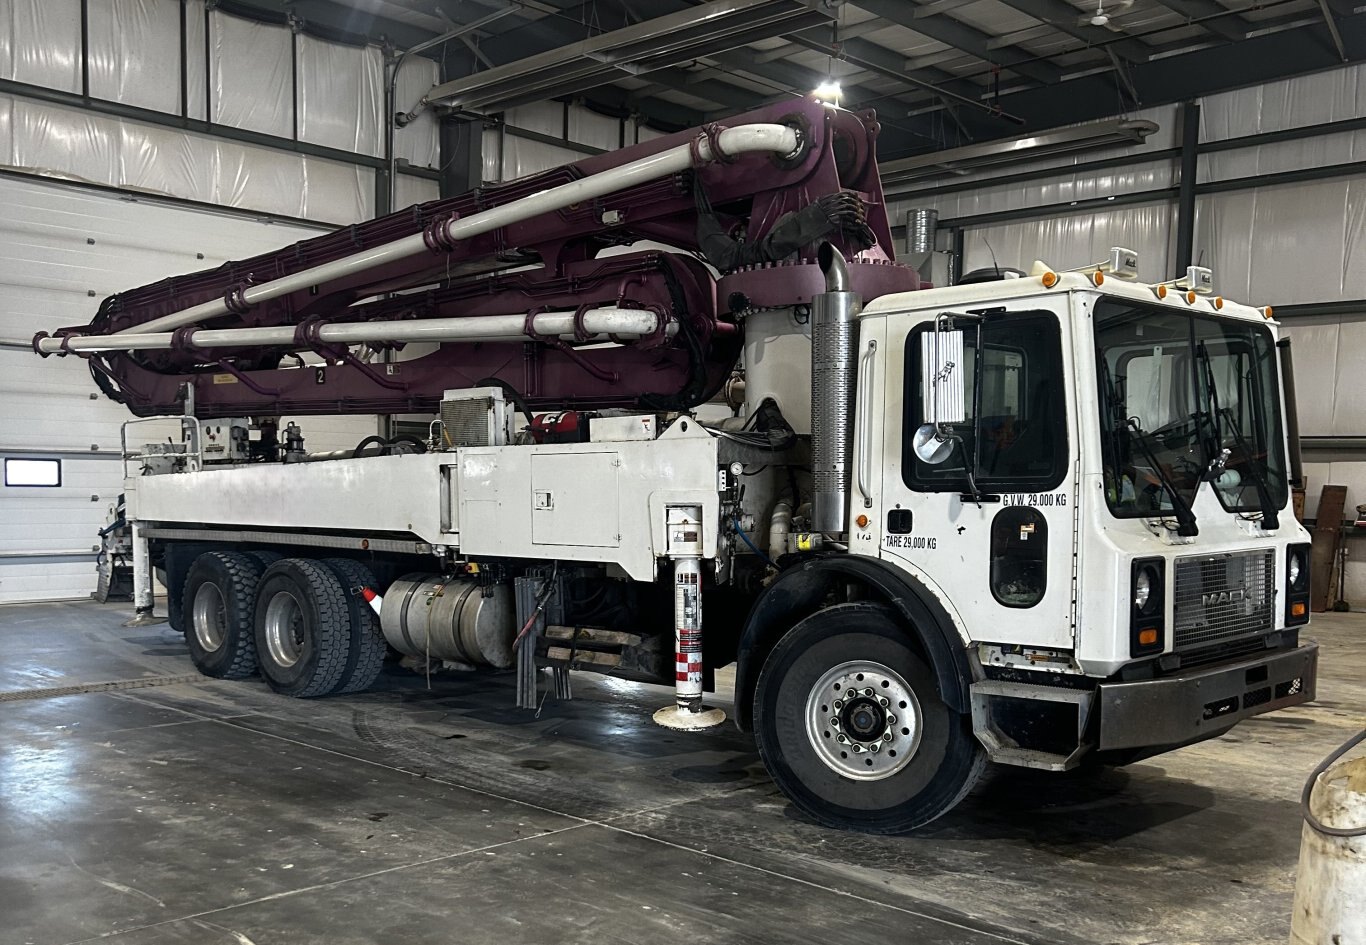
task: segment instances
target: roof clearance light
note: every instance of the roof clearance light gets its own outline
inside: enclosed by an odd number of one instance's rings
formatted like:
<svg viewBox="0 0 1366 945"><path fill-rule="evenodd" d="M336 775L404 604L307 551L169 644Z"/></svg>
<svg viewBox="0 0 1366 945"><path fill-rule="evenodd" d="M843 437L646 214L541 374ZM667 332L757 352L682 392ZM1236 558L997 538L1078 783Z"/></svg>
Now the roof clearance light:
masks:
<svg viewBox="0 0 1366 945"><path fill-rule="evenodd" d="M1137 268L1138 263L1137 252L1121 247L1111 247L1108 268L1111 275L1121 279L1136 280L1138 275Z"/></svg>
<svg viewBox="0 0 1366 945"><path fill-rule="evenodd" d="M1044 273L1041 278L1042 285L1046 288L1052 288L1058 283L1059 277L1057 273L1049 271Z"/></svg>
<svg viewBox="0 0 1366 945"><path fill-rule="evenodd" d="M1208 295L1213 293L1213 282L1212 271L1207 267L1188 266L1185 281L1186 287L1200 294Z"/></svg>

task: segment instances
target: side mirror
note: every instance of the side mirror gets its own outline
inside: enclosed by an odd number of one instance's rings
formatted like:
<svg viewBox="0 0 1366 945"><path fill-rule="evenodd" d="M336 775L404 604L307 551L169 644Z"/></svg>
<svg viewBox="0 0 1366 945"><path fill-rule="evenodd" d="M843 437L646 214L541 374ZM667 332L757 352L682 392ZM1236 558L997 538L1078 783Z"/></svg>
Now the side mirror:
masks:
<svg viewBox="0 0 1366 945"><path fill-rule="evenodd" d="M945 424L960 423L966 419L965 399L966 387L964 369L964 334L962 330L947 328L946 319L942 316L936 320L935 330L921 335L922 404L925 408L927 422L918 428L913 436L912 447L916 457L926 464L937 465L947 460L952 452L954 439L944 428Z"/></svg>
<svg viewBox="0 0 1366 945"><path fill-rule="evenodd" d="M915 455L921 462L930 465L937 465L946 461L952 453L955 440L941 437L935 424L925 423L918 427L913 435L912 448Z"/></svg>

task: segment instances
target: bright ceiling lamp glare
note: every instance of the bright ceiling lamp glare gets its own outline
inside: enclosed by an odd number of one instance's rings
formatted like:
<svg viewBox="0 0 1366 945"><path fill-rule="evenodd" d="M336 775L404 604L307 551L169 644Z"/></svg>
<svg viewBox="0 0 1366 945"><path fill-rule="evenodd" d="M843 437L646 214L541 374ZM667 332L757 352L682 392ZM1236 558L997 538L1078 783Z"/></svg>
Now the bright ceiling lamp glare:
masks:
<svg viewBox="0 0 1366 945"><path fill-rule="evenodd" d="M814 98L828 105L838 105L842 92L841 84L833 79L827 79L819 84L812 94Z"/></svg>

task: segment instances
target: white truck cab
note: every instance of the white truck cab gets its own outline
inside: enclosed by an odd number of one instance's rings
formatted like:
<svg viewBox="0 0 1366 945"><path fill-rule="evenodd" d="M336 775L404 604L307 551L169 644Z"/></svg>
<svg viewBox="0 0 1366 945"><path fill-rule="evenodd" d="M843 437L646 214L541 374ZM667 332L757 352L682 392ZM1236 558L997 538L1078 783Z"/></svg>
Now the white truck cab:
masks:
<svg viewBox="0 0 1366 945"><path fill-rule="evenodd" d="M1315 648L1296 639L1308 616L1308 534L1292 515L1277 326L1270 313L1175 285L1145 285L1102 272L1058 273L1036 266L1036 275L878 298L858 315L859 378L848 552L884 561L925 587L947 614L981 672L970 684L975 732L996 760L1064 770L1087 758L1129 759L1222 733L1239 719L1313 697ZM1044 716L1067 717L1074 712L1077 738L1029 737Z"/></svg>

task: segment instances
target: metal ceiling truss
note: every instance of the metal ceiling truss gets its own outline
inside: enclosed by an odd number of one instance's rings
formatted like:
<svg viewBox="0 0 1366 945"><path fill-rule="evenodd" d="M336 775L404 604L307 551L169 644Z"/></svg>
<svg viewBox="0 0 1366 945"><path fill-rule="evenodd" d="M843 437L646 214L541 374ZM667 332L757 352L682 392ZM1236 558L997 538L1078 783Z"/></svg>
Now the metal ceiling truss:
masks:
<svg viewBox="0 0 1366 945"><path fill-rule="evenodd" d="M706 5L647 20L439 85L426 96L428 103L448 105L461 111L487 114L518 105L590 89L624 75L639 76L795 29L802 29L831 21L829 15L796 0L717 0Z"/></svg>

